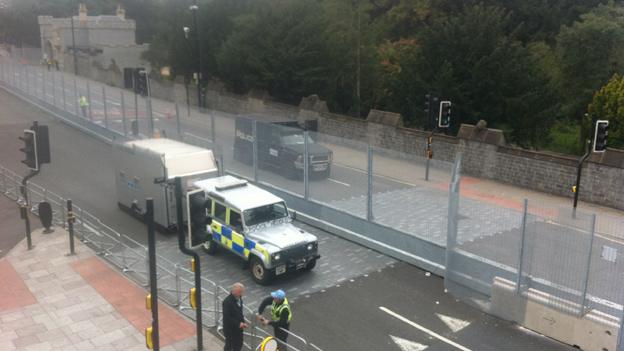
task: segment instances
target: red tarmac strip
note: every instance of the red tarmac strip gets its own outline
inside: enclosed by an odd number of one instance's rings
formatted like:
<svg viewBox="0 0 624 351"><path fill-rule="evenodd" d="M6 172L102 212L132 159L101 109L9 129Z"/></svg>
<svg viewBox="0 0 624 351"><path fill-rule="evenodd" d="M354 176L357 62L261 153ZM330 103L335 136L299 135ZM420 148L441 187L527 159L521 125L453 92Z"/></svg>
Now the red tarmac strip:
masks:
<svg viewBox="0 0 624 351"><path fill-rule="evenodd" d="M38 302L25 284L20 276L11 264L7 259L2 259L0 262L0 311L7 311L13 309L23 307Z"/></svg>

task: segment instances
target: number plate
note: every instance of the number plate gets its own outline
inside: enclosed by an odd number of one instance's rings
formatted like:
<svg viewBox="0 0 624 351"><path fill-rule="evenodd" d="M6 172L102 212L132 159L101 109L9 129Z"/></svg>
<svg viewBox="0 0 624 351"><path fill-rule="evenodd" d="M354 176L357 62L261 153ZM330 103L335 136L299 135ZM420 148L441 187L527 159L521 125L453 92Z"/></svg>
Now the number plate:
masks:
<svg viewBox="0 0 624 351"><path fill-rule="evenodd" d="M286 265L279 265L281 266L277 266L275 271L276 273L276 275L278 275L282 274L286 272Z"/></svg>
<svg viewBox="0 0 624 351"><path fill-rule="evenodd" d="M325 171L327 168L327 164L314 164L313 166L313 170L316 171Z"/></svg>
<svg viewBox="0 0 624 351"><path fill-rule="evenodd" d="M298 263L296 267L297 270L303 269L305 267L306 263L304 262L300 263Z"/></svg>

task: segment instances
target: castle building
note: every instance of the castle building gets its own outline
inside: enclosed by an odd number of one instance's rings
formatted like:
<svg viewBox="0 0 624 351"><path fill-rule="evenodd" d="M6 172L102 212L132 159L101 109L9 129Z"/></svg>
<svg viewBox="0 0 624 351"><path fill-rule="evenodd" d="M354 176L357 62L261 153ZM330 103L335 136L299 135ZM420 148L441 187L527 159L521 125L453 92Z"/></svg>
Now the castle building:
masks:
<svg viewBox="0 0 624 351"><path fill-rule="evenodd" d="M141 59L141 54L149 48L148 44L136 44L136 21L126 18L125 11L121 6L117 7L116 15L88 16L86 4L80 4L78 16L71 18L54 18L50 16L39 16L38 21L40 29L42 57L58 62L60 69L70 72L74 72L74 58L76 58L78 74L99 80L106 80L106 77L100 77L110 71L122 76L125 69L150 66L147 62ZM106 82L116 85L120 82Z"/></svg>

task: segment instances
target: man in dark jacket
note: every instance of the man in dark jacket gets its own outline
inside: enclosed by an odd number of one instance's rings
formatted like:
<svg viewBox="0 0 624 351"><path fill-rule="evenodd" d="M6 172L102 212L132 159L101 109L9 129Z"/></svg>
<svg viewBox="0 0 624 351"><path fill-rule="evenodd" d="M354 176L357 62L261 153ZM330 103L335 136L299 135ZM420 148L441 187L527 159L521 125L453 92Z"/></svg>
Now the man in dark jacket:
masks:
<svg viewBox="0 0 624 351"><path fill-rule="evenodd" d="M223 320L223 330L225 337L225 342L224 351L239 351L242 349L243 341L243 329L247 328L248 326L244 319L243 312L243 304L242 297L245 287L240 283L235 283L232 287L229 295L224 300L222 304Z"/></svg>
<svg viewBox="0 0 624 351"><path fill-rule="evenodd" d="M289 304L284 291L282 290L278 290L271 293L271 295L263 300L259 307L257 318L265 325L273 325L275 338L278 340L279 346L279 351L287 351L287 345L286 345L288 334L285 330L289 330L290 323L292 316ZM269 305L271 305L271 319L270 321L261 316L264 310Z"/></svg>

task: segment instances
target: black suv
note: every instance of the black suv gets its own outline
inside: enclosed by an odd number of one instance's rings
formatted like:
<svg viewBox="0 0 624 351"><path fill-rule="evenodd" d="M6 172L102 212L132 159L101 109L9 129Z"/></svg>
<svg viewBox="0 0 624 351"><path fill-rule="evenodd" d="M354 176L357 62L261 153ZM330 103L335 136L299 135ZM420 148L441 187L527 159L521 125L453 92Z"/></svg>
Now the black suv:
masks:
<svg viewBox="0 0 624 351"><path fill-rule="evenodd" d="M270 168L289 178L299 178L303 176L305 146L304 129L296 121L280 122L263 122L257 121L256 126L258 138L258 166L264 168ZM253 164L253 120L240 117L236 119L235 128L234 159L247 164ZM309 171L310 178L317 176L327 178L330 174L333 155L332 151L308 137ZM314 126L314 121L307 121L306 126Z"/></svg>

